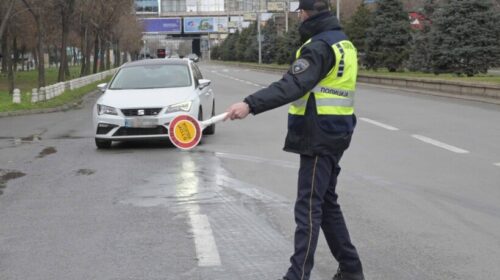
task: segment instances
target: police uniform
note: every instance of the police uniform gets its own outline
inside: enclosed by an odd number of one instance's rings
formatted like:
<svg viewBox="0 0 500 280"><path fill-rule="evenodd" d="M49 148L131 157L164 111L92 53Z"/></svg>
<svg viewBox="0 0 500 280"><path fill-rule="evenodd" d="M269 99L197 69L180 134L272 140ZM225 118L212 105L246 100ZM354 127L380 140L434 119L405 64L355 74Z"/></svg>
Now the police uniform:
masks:
<svg viewBox="0 0 500 280"><path fill-rule="evenodd" d="M338 175L340 171L339 162L344 151L348 148L356 123L354 112L354 97L357 73L357 57L356 50L341 29L336 18L329 12L322 12L311 17L302 23L299 29L301 36L305 42L297 52L295 61L282 79L244 99L254 115L290 103L288 119L288 131L283 150L300 154L300 162L297 198L295 208L296 231L294 240L296 249L290 260L291 265L284 279L299 280L309 279L314 261L314 255L321 227L332 253L339 263L339 270L348 274L359 275L362 279L362 266L355 247L351 243L349 235L337 198L335 190Z"/></svg>

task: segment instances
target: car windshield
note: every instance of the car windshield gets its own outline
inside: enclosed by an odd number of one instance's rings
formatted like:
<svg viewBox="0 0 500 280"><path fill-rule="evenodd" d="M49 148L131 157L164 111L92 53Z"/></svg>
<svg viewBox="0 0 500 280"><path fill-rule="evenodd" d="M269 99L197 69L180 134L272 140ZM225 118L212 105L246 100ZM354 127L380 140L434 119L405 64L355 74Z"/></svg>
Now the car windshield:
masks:
<svg viewBox="0 0 500 280"><path fill-rule="evenodd" d="M191 86L191 82L190 73L187 65L137 65L139 66L126 67L121 69L111 83L109 89L145 89L162 88L185 87Z"/></svg>

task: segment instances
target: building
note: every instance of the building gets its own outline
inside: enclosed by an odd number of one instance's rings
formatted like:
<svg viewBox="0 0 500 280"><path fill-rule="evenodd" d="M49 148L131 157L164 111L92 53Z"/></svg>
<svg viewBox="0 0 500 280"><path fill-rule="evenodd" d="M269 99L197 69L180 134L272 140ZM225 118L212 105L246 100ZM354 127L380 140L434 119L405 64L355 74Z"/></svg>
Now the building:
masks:
<svg viewBox="0 0 500 280"><path fill-rule="evenodd" d="M268 3L272 3L269 7L276 7L276 2L293 4L290 0L135 0L135 13L144 23L143 47L142 54L149 57L155 57L164 50L167 55L177 53L181 56L193 52L202 57L209 56L211 46L226 38L228 34L244 28L257 19L255 12L267 12ZM274 12L284 15L285 10Z"/></svg>

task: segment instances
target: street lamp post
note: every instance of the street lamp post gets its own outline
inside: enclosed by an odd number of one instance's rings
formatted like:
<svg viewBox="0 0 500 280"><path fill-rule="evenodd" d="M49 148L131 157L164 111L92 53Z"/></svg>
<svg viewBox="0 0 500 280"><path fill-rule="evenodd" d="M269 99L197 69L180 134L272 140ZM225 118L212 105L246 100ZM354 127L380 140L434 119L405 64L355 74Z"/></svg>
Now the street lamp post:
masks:
<svg viewBox="0 0 500 280"><path fill-rule="evenodd" d="M340 23L340 0L335 1L337 2L336 5L337 3L336 14L337 18Z"/></svg>
<svg viewBox="0 0 500 280"><path fill-rule="evenodd" d="M262 45L261 30L260 21L261 13L259 10L257 13L257 19L258 37L258 63L261 64L262 64Z"/></svg>

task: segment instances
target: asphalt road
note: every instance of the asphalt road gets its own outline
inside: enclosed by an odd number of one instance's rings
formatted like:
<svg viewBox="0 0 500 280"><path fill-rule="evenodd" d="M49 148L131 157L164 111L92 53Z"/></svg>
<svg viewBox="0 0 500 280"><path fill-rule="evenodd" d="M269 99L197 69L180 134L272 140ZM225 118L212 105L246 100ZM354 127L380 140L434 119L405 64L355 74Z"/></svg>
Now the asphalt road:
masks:
<svg viewBox="0 0 500 280"><path fill-rule="evenodd" d="M166 143L132 143L115 145L111 150L102 151L95 148L91 123L91 106L96 99L95 95L88 98L81 109L49 114L0 118L0 271L0 279L201 279L227 280L279 279L288 267L288 260L293 248L293 206L296 190L298 156L281 151L286 131L286 106L244 120L218 124L215 135L204 138L202 145L190 152L183 152ZM436 279L499 279L500 273L500 106L425 95L360 84L357 95L358 126L351 147L344 155L338 189L341 203L355 244L362 258L367 279L377 280ZM217 99L218 112L223 112L227 106L277 79L279 75L217 65L201 64L205 77L212 80ZM330 279L337 267L322 238L318 246L312 280Z"/></svg>

